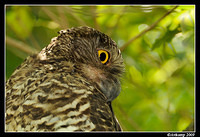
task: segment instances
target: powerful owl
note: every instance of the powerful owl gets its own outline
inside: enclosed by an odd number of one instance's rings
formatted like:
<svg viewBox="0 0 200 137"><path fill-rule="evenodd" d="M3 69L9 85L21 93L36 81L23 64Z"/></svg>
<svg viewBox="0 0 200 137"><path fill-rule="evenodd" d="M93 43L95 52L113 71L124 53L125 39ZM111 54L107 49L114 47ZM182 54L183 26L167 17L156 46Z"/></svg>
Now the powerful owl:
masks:
<svg viewBox="0 0 200 137"><path fill-rule="evenodd" d="M29 56L14 72L6 82L6 118L5 127L6 131L121 131L121 128L116 118L112 109L111 103L119 94L121 89L120 84L120 79L124 70L124 65L121 53L116 44L111 38L97 30L89 27L83 26L85 27L72 27L74 28L59 31L59 35L51 40L50 44L44 48L37 54Z"/></svg>

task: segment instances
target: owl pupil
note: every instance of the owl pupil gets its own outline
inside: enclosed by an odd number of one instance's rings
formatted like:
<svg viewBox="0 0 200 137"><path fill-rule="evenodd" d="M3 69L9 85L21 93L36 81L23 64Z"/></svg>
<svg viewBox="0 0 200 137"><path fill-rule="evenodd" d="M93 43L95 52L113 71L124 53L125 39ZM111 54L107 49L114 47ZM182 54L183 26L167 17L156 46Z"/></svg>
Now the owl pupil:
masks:
<svg viewBox="0 0 200 137"><path fill-rule="evenodd" d="M100 56L100 60L103 61L106 59L106 54L105 53L101 53Z"/></svg>

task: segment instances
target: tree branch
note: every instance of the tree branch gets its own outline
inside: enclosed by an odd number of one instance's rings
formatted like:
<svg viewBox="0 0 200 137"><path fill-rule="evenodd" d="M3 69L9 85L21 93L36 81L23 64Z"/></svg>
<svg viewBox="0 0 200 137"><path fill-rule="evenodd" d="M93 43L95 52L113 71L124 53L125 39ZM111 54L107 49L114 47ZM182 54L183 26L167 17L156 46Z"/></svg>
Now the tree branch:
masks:
<svg viewBox="0 0 200 137"><path fill-rule="evenodd" d="M163 19L177 8L179 6L176 6L174 7L166 13L159 19L150 26L137 35L132 38L119 49L122 51L131 43L135 40L143 35L147 32L153 29L153 27L154 29L156 25Z"/></svg>
<svg viewBox="0 0 200 137"><path fill-rule="evenodd" d="M43 12L47 14L46 15L50 18L51 18L51 20L59 24L59 26L63 26L62 25L58 18L56 14L49 10L47 6L46 7L44 6L40 8L42 9L41 10L45 11Z"/></svg>
<svg viewBox="0 0 200 137"><path fill-rule="evenodd" d="M66 6L65 9L67 10L68 14L72 15L71 16L75 18L75 20L77 20L79 25L87 26L86 25L87 23L83 20L76 14L75 13L72 8L71 6Z"/></svg>
<svg viewBox="0 0 200 137"><path fill-rule="evenodd" d="M65 8L62 6L58 6L56 7L58 12L61 25L62 30L63 29L67 29L65 28L70 26L69 25L67 18L66 20L65 12Z"/></svg>
<svg viewBox="0 0 200 137"><path fill-rule="evenodd" d="M7 44L20 50L26 53L31 54L36 52L38 51L34 49L24 43L20 41L18 41L8 36L6 36L6 44Z"/></svg>
<svg viewBox="0 0 200 137"><path fill-rule="evenodd" d="M97 6L93 6L89 7L91 8L91 15L93 19L94 23L94 28L98 30L100 30L99 24L98 24L97 20L97 16L98 16L96 12L96 10Z"/></svg>

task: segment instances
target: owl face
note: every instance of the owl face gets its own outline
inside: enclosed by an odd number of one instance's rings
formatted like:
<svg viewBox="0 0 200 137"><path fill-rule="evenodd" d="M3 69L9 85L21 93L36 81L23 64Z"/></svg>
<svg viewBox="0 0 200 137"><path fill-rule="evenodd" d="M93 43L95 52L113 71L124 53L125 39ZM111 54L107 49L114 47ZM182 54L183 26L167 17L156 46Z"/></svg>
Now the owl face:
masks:
<svg viewBox="0 0 200 137"><path fill-rule="evenodd" d="M104 34L92 28L88 27L78 27L60 31L60 35L54 40L54 42L47 47L48 51L46 54L48 54L49 58L53 57L57 57L64 58L68 61L72 62L78 73L82 74L87 80L95 85L97 89L98 89L107 97L107 101L111 101L116 98L119 94L121 89L120 88L120 77L124 70L124 66L122 57L121 53L116 44L111 38Z"/></svg>

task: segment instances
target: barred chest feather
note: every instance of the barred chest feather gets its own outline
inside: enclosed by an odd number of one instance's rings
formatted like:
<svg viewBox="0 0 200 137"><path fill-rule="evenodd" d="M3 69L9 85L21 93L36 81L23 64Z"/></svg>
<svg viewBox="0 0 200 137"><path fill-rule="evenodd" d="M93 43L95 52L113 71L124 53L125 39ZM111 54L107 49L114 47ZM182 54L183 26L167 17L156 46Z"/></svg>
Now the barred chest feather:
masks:
<svg viewBox="0 0 200 137"><path fill-rule="evenodd" d="M65 61L56 61L54 62L65 63L65 67L61 68L55 67L59 64L54 65L48 64L43 64L35 60L35 56L31 56L16 70L6 84L6 131L112 131L121 130L114 116L110 105L106 101L106 99L104 95L83 77L74 70L74 66L70 63Z"/></svg>

